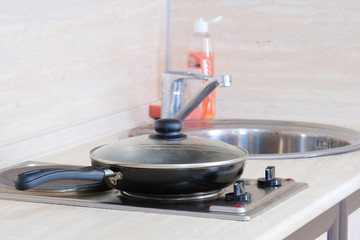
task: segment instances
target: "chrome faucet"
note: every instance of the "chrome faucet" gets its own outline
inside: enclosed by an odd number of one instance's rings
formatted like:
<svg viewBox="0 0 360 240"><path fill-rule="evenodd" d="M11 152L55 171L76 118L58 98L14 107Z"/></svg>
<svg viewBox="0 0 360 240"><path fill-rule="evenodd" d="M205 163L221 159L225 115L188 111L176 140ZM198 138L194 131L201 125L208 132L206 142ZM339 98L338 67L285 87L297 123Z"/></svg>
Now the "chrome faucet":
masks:
<svg viewBox="0 0 360 240"><path fill-rule="evenodd" d="M162 97L161 118L176 118L182 121L214 90L217 86L223 87L227 87L231 86L231 76L229 75L215 76L215 77L187 72L180 72L168 71L163 73L162 86ZM187 87L187 80L191 80L206 80L208 81L202 89L197 93L189 100L185 103L185 98Z"/></svg>

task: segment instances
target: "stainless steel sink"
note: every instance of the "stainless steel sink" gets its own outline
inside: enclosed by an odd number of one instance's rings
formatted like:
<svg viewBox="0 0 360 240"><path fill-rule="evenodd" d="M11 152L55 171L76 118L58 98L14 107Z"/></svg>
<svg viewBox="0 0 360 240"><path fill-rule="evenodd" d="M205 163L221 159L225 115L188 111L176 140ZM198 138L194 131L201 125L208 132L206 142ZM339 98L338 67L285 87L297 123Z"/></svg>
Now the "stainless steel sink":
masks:
<svg viewBox="0 0 360 240"><path fill-rule="evenodd" d="M249 153L249 159L283 159L306 158L316 157L339 154L360 150L360 133L353 130L330 125L298 122L273 121L255 120L231 120L192 121L184 121L183 133L211 138L226 142L233 145L245 148ZM132 129L126 136L133 136L152 133L153 131L152 125L148 125Z"/></svg>

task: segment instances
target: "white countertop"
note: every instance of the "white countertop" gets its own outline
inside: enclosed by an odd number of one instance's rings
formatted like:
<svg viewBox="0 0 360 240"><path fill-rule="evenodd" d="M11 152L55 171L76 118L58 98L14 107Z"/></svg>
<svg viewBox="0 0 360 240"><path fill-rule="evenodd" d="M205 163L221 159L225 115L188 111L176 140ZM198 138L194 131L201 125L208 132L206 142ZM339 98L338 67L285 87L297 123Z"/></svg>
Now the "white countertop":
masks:
<svg viewBox="0 0 360 240"><path fill-rule="evenodd" d="M346 154L334 156L308 159L284 160L248 160L243 177L248 178L257 178L263 176L265 167L272 165L276 167L276 176L283 178L291 177L299 182L305 182L309 184L309 188L282 203L248 222L181 216L113 210L43 204L4 200L0 200L0 233L2 239L86 239L121 239L223 239L227 238L238 239L281 239L287 236L329 208L360 188L360 151ZM55 163L83 165L91 165L87 153L92 147L118 140L120 133L90 141L46 155L28 160ZM8 167L9 164L0 163L0 168Z"/></svg>

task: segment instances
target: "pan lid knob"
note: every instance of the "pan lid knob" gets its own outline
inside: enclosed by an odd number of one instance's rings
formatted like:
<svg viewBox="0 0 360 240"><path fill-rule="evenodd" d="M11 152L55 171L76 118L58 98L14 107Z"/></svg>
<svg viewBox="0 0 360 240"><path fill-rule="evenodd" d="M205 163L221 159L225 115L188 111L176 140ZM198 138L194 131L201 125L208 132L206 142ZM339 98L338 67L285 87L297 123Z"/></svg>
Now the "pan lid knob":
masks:
<svg viewBox="0 0 360 240"><path fill-rule="evenodd" d="M182 128L182 123L180 120L176 119L157 119L154 124L155 134L153 134L149 135L150 139L161 140L179 140L186 139L187 135L180 133L180 132Z"/></svg>

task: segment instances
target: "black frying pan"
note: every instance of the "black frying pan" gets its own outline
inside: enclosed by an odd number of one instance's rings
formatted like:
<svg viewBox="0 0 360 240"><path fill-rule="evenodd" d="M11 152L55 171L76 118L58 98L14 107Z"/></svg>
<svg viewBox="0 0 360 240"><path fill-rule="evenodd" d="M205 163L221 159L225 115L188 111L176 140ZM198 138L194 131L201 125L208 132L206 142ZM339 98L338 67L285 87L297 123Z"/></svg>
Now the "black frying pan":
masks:
<svg viewBox="0 0 360 240"><path fill-rule="evenodd" d="M156 133L148 136L140 136L119 141L115 143L94 148L90 153L92 166L80 170L62 169L39 169L19 174L15 180L15 187L19 190L27 190L50 181L74 179L79 180L102 181L112 188L128 192L140 194L158 194L162 195L187 194L215 191L227 187L238 179L243 174L247 156L246 150L216 140L187 136L180 133L181 127L181 122L174 119L159 119L155 124Z"/></svg>

